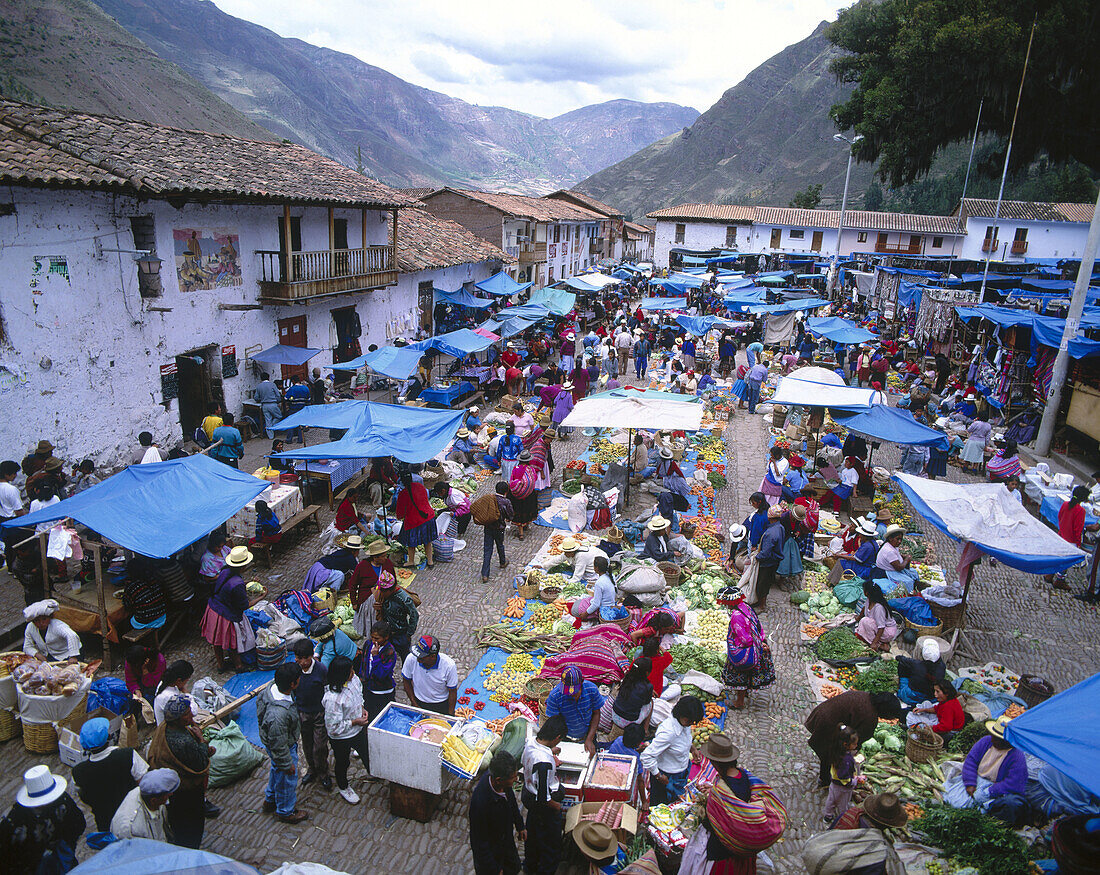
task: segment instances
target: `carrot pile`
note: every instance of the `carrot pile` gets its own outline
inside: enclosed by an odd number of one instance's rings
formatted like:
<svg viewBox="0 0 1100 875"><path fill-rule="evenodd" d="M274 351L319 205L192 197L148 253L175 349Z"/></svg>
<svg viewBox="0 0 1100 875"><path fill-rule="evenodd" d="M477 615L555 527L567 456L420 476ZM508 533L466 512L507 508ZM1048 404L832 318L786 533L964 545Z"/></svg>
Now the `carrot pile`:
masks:
<svg viewBox="0 0 1100 875"><path fill-rule="evenodd" d="M526 607L526 603L524 599L518 596L515 596L508 599L506 608L503 614L504 617L517 619L523 617Z"/></svg>
<svg viewBox="0 0 1100 875"><path fill-rule="evenodd" d="M704 705L705 716L712 720L716 720L722 717L726 709L721 705L715 702L706 702Z"/></svg>

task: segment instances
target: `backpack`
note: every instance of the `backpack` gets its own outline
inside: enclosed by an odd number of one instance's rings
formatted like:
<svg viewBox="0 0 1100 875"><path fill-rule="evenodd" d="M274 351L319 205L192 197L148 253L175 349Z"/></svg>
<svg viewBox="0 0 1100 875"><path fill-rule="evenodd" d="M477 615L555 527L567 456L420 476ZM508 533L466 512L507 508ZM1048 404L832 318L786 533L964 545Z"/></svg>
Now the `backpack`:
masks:
<svg viewBox="0 0 1100 875"><path fill-rule="evenodd" d="M210 442L203 427L200 425L194 429L192 438L194 442L204 449L210 445Z"/></svg>
<svg viewBox="0 0 1100 875"><path fill-rule="evenodd" d="M500 510L495 494L483 496L472 503L471 510L472 519L476 524L484 526L496 523L500 520Z"/></svg>

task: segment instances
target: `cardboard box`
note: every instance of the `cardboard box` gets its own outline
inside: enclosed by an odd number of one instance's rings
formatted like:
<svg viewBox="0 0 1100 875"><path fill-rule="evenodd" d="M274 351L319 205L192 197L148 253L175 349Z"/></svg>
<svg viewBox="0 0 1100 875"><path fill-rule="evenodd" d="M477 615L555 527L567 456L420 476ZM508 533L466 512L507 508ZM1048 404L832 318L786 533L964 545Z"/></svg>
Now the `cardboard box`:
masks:
<svg viewBox="0 0 1100 875"><path fill-rule="evenodd" d="M88 758L80 743L79 735L82 727L88 720L99 717L105 717L109 723L109 743L117 745L119 738L123 719L121 715L117 715L105 708L100 707L83 715L66 721L58 727L59 756L62 762L71 767L76 765Z"/></svg>
<svg viewBox="0 0 1100 875"><path fill-rule="evenodd" d="M582 815L596 815L606 804L613 810L621 810L622 815L619 828L614 831L621 847L627 848L631 845L638 830L638 810L624 803L612 802L583 802L574 805L566 811L565 820L565 833L570 834L582 821Z"/></svg>

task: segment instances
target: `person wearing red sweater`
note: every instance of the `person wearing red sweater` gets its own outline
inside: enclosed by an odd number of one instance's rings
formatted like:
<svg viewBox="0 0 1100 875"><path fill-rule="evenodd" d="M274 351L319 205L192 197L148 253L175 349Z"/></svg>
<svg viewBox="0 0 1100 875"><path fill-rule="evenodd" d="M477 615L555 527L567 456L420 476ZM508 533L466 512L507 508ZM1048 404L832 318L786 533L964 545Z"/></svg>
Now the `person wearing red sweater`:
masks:
<svg viewBox="0 0 1100 875"><path fill-rule="evenodd" d="M422 481L414 479L410 470L401 476L402 490L398 496L395 508L395 514L402 523L401 531L397 535L397 539L407 550L407 567L414 567L416 547L423 545L428 569L434 568L432 543L437 537L437 533L435 513L430 504L430 497Z"/></svg>
<svg viewBox="0 0 1100 875"><path fill-rule="evenodd" d="M1058 513L1058 533L1065 541L1080 548L1085 529L1095 531L1100 527L1095 522L1086 527L1086 510L1082 503L1090 498L1090 490L1085 486L1077 486L1073 491L1069 500L1063 504ZM1046 575L1044 579L1056 589L1069 590L1065 571L1052 575Z"/></svg>
<svg viewBox="0 0 1100 875"><path fill-rule="evenodd" d="M917 708L912 711L916 714L931 713L936 715L938 722L932 726L933 731L940 735L947 735L961 730L965 722L965 717L962 706L958 699L958 693L954 686L947 680L935 681L933 689L937 704L930 708Z"/></svg>
<svg viewBox="0 0 1100 875"><path fill-rule="evenodd" d="M665 670L673 662L671 653L662 649L660 637L654 636L644 640L641 649L641 655L650 658L652 667L648 679L653 688L654 697L658 697L662 694L665 682L664 675Z"/></svg>

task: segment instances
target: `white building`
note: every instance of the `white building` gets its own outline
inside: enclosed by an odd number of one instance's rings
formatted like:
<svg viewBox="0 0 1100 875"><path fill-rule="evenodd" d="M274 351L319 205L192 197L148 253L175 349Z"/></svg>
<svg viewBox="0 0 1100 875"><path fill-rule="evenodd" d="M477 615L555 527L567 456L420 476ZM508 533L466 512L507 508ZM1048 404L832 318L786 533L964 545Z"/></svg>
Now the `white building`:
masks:
<svg viewBox="0 0 1100 875"><path fill-rule="evenodd" d="M699 251L722 249L749 251L748 243L756 207L714 204L682 204L651 212L647 217L656 222L652 259L658 268L669 268L670 253L674 248Z"/></svg>
<svg viewBox="0 0 1100 875"><path fill-rule="evenodd" d="M298 145L234 138L0 101L0 311L0 392L4 413L0 434L4 457L18 459L42 437L56 444L58 457L112 467L127 454L145 429L167 447L190 435L212 400L237 415L245 411L261 370L248 356L276 343L321 348L311 367L348 359L353 350L415 333L420 320L417 292L422 281L445 283L488 277L504 256L460 230L413 210L409 223L411 254L393 240L401 227L397 210L411 201L399 193ZM434 223L449 240L465 235L463 256L478 256L470 266L442 254L428 227Z"/></svg>
<svg viewBox="0 0 1100 875"><path fill-rule="evenodd" d="M1017 262L1039 259L1080 259L1084 250L1094 204L1005 201L1001 203L999 220L995 223L993 218L997 211L995 200L966 198L952 215L962 217L967 233L959 254L963 259Z"/></svg>
<svg viewBox="0 0 1100 875"><path fill-rule="evenodd" d="M643 262L652 262L654 257L654 251L655 233L654 229L634 222L624 222L624 230L623 259L634 263Z"/></svg>
<svg viewBox="0 0 1100 875"><path fill-rule="evenodd" d="M544 198L559 200L595 213L602 217L598 234L589 240L589 261L594 264L604 259L611 259L617 263L625 258L624 247L626 243L625 222L625 214L610 206L586 194L573 190L562 189L544 196Z"/></svg>

